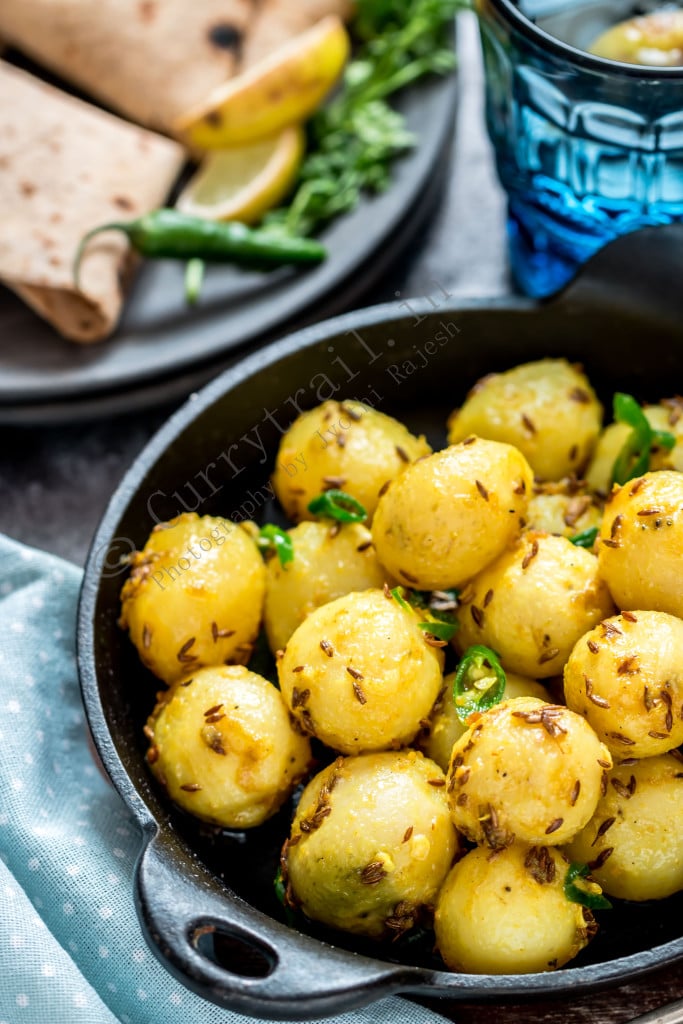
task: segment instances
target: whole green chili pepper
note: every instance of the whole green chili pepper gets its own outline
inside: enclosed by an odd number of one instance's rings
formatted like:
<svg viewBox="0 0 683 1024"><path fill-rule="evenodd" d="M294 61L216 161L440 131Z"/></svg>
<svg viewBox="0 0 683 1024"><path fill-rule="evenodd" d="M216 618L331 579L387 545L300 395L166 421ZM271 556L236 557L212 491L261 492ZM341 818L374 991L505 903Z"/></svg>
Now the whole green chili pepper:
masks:
<svg viewBox="0 0 683 1024"><path fill-rule="evenodd" d="M189 215L173 209L161 208L129 222L112 222L94 228L83 237L77 251L74 266L74 275L77 284L81 261L86 246L90 239L100 232L111 230L122 231L128 238L134 249L146 257L188 260L196 258L215 262L262 263L276 264L297 263L318 263L326 257L326 249L317 240L294 236L267 228L252 228L240 222L213 221Z"/></svg>
<svg viewBox="0 0 683 1024"><path fill-rule="evenodd" d="M643 410L633 397L624 393L614 394L613 407L615 421L630 425L632 429L614 463L611 478L611 484L624 485L628 480L641 476L650 469L650 458L653 447L659 447L669 451L675 446L675 436L667 431L659 431L652 428Z"/></svg>
<svg viewBox="0 0 683 1024"><path fill-rule="evenodd" d="M456 673L453 688L453 698L458 718L465 725L470 714L487 710L499 702L503 698L506 682L506 675L495 652L484 645L472 645L464 653Z"/></svg>

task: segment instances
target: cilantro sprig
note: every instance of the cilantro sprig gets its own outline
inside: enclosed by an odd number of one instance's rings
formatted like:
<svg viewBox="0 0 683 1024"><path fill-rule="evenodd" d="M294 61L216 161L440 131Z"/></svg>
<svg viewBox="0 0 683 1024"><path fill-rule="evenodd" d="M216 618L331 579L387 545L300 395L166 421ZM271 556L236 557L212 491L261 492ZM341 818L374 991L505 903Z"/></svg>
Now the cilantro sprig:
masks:
<svg viewBox="0 0 683 1024"><path fill-rule="evenodd" d="M309 148L299 172L298 182L289 205L271 213L266 219L268 226L296 235L309 235L338 215L355 208L364 192L381 193L391 182L391 166L395 158L415 146L417 140L407 129L404 117L388 105L387 97L427 74L445 74L455 66L455 57L448 30L455 14L469 4L464 0L358 0L356 15L351 27L353 35L361 41L354 59L348 63L338 94L313 116L308 126Z"/></svg>

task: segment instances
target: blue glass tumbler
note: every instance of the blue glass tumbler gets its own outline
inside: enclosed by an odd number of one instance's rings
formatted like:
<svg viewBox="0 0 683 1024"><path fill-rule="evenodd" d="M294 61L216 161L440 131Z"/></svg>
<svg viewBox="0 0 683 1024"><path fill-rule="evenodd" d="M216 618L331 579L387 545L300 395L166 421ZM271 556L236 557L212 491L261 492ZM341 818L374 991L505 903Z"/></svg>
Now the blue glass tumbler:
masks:
<svg viewBox="0 0 683 1024"><path fill-rule="evenodd" d="M590 55L586 49L605 28L644 10L625 0L476 0L485 61L487 126L495 151L498 173L508 196L508 233L512 273L519 288L528 295L544 298L563 287L590 256L616 237L644 226L683 221L683 67L655 68L616 62Z"/></svg>

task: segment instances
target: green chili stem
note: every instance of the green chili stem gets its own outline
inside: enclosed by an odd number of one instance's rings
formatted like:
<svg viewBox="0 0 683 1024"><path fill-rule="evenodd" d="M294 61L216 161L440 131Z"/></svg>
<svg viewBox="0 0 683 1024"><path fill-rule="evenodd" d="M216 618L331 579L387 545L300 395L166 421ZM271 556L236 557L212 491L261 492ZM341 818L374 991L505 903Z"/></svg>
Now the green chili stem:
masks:
<svg viewBox="0 0 683 1024"><path fill-rule="evenodd" d="M199 258L193 258L187 262L185 277L185 296L186 300L189 305L195 305L200 297L205 273L205 262Z"/></svg>

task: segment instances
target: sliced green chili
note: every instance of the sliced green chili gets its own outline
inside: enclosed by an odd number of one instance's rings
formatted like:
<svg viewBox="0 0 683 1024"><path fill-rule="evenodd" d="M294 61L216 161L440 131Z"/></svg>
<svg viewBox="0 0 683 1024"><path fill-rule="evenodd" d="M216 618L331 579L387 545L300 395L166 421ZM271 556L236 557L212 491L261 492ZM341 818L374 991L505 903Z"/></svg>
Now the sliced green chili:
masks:
<svg viewBox="0 0 683 1024"><path fill-rule="evenodd" d="M417 623L419 628L426 633L431 635L442 641L449 641L456 633L458 626L456 622L448 623L436 620Z"/></svg>
<svg viewBox="0 0 683 1024"><path fill-rule="evenodd" d="M279 866L273 881L274 889L277 900L283 907L286 906L286 889L281 866Z"/></svg>
<svg viewBox="0 0 683 1024"><path fill-rule="evenodd" d="M367 512L361 503L343 490L332 489L322 493L313 499L308 506L308 511L320 518L327 518L342 522L363 523L367 518Z"/></svg>
<svg viewBox="0 0 683 1024"><path fill-rule="evenodd" d="M410 611L411 607L404 597L403 594L403 587L397 586L391 590L391 595L397 602L402 609L406 611Z"/></svg>
<svg viewBox="0 0 683 1024"><path fill-rule="evenodd" d="M570 542L576 546L589 549L593 547L597 538L599 531L597 527L592 527L577 533L569 538Z"/></svg>
<svg viewBox="0 0 683 1024"><path fill-rule="evenodd" d="M443 591L427 591L411 590L398 586L391 591L392 596L404 610L419 609L428 613L428 620L418 623L419 628L439 640L447 642L453 637L458 628L459 624L453 615L457 606L458 593L455 589Z"/></svg>
<svg viewBox="0 0 683 1024"><path fill-rule="evenodd" d="M595 891L599 888L595 882L583 882L590 874L589 865L578 863L571 863L567 871L564 884L564 893L568 900L586 907L592 910L597 909L612 909L612 905L609 900L604 897L601 892Z"/></svg>
<svg viewBox="0 0 683 1024"><path fill-rule="evenodd" d="M294 926L296 918L293 911L286 898L286 887L283 876L282 867L279 866L273 881L274 890L276 898L283 908L286 923L290 926Z"/></svg>
<svg viewBox="0 0 683 1024"><path fill-rule="evenodd" d="M613 403L614 420L632 427L632 429L614 463L611 476L611 484L622 485L631 479L641 476L649 470L652 449L658 447L670 451L676 443L674 435L667 431L653 430L642 408L632 396L624 393L615 393Z"/></svg>
<svg viewBox="0 0 683 1024"><path fill-rule="evenodd" d="M205 262L199 258L194 258L189 260L186 266L184 283L185 291L185 298L188 305L196 305L201 293L205 271Z"/></svg>
<svg viewBox="0 0 683 1024"><path fill-rule="evenodd" d="M288 533L279 527L273 524L266 524L260 530L257 539L257 545L263 551L273 551L277 554L280 564L283 568L288 564L292 562L294 558L294 549L291 537Z"/></svg>
<svg viewBox="0 0 683 1024"><path fill-rule="evenodd" d="M506 675L495 652L484 645L473 645L465 651L456 672L453 688L453 698L458 718L464 724L471 713L486 711L502 700L506 683Z"/></svg>

